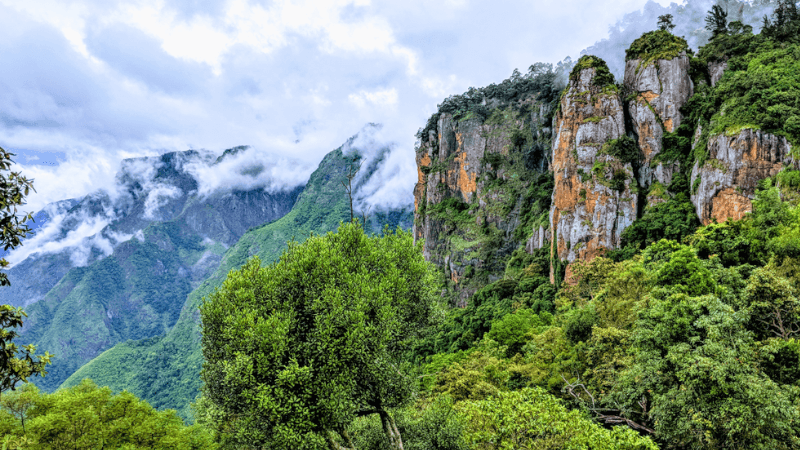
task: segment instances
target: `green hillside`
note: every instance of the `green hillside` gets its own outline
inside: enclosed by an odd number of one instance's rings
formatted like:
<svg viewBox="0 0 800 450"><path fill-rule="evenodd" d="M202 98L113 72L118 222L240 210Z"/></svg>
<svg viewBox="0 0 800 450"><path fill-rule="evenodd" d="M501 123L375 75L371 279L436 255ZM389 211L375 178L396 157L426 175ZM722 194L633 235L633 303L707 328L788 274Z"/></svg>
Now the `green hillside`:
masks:
<svg viewBox="0 0 800 450"><path fill-rule="evenodd" d="M345 157L340 148L328 154L311 176L307 185L291 212L278 220L250 230L232 247L226 252L218 269L200 285L188 294L177 322L171 330L161 337L123 342L106 351L74 373L61 386L68 387L78 385L83 378L90 378L102 386L109 386L116 391L125 389L146 400L157 408L176 408L183 417L191 417L189 405L199 392L202 357L200 349L199 317L198 308L204 298L223 282L230 270L239 268L251 257L257 255L264 264L274 261L286 247L286 242L292 239L302 241L312 233L325 233L336 229L340 222L350 218L349 202L342 182L353 159ZM385 224L391 227L402 226L408 228L412 219L410 212L373 213L368 219L368 229L379 230ZM364 167L367 171L366 180L374 167Z"/></svg>
<svg viewBox="0 0 800 450"><path fill-rule="evenodd" d="M39 386L48 390L55 389L78 368L103 350L123 341L161 335L171 328L178 319L180 307L193 286L192 271L199 277L203 271L204 260L218 259L224 249L221 245L204 244L201 237L188 231L177 222L152 224L145 230L142 242L135 238L121 244L112 255L89 266L72 269L44 298L26 309L29 317L23 337L56 355L46 377L35 381Z"/></svg>

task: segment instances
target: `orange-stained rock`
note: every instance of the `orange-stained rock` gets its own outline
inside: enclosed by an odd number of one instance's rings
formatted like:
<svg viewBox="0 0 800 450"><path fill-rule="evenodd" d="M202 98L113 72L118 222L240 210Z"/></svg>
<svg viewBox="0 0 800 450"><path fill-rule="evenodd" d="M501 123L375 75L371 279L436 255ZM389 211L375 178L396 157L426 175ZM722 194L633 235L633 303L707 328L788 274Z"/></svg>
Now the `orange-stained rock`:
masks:
<svg viewBox="0 0 800 450"><path fill-rule="evenodd" d="M550 218L550 225L552 237L551 252L554 258L571 263L579 259L589 260L619 245L622 231L636 219L637 195L630 189L635 186L633 170L630 163L624 164L614 157L600 152L604 142L624 136L625 121L622 103L616 89L612 87L600 88L593 84L595 69L589 68L582 71L578 79L571 82L566 92L561 99L561 108L554 119L553 161L552 165L555 181ZM609 186L614 173L624 174L624 182L620 191Z"/></svg>
<svg viewBox="0 0 800 450"><path fill-rule="evenodd" d="M628 110L637 140L644 157L637 174L640 186L647 190L654 180L665 186L670 184L673 174L680 170L679 165L659 163L652 164L653 160L661 151L664 132L672 132L679 127L682 120L680 109L693 94L693 84L689 75L689 58L684 53L670 60L657 60L644 65L640 59L627 61L624 78L624 84L628 90L637 94L635 98L627 102Z"/></svg>
<svg viewBox="0 0 800 450"><path fill-rule="evenodd" d="M791 155L791 147L786 138L765 133L760 130L745 129L733 136L720 135L709 138L707 149L709 156L701 168L696 162L691 173L692 194L691 199L703 224L708 224L714 219L722 223L728 218L739 219L752 208L751 201L760 180L776 175L786 164L797 167L797 163Z"/></svg>
<svg viewBox="0 0 800 450"><path fill-rule="evenodd" d="M727 188L718 192L711 200L711 219L715 220L719 223L725 222L729 218L736 220L743 218L745 214L752 211L752 204L750 198L737 192L734 188Z"/></svg>
<svg viewBox="0 0 800 450"><path fill-rule="evenodd" d="M519 115L519 103L512 112L508 104L500 105L494 102L492 108L499 108L504 118L485 121L475 118L455 120L449 112L440 114L434 131L421 141L416 154L418 181L414 189L415 203L414 239L424 239L423 252L426 259L442 269L459 296L458 304L463 304L473 292L460 286L469 277L464 275L469 267L488 271L491 276L501 276L504 266L478 259L485 227L493 227L501 232L503 248L513 249L526 242L516 242L514 232L520 224L521 196L509 214L503 188L488 185L484 175L491 171L491 179L509 180L515 174L507 173L502 163L494 167L484 159L488 155L502 155L502 160L522 157L521 149L515 149L511 139L512 134L519 131L531 133L531 138L549 143L549 123L544 125L544 118L549 116L548 106L536 101L535 95L518 101L527 104L526 109L531 115ZM449 199L455 199L472 208L469 214L474 217L473 230L467 230L470 224L459 223L457 227L450 221L429 212L442 202ZM548 166L543 154L541 165L537 170L546 171ZM532 249L544 245L540 238L531 243ZM528 237L534 230L523 234Z"/></svg>

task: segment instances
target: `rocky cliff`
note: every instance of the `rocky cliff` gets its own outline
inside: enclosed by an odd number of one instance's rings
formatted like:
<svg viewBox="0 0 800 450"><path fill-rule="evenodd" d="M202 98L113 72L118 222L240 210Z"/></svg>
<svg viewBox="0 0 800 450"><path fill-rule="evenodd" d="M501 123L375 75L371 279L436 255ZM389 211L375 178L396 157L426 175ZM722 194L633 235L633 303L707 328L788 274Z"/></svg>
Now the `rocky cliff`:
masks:
<svg viewBox="0 0 800 450"><path fill-rule="evenodd" d="M714 220L721 223L730 218L737 220L752 210L752 203L759 180L774 176L786 166L793 166L797 169L797 162L790 153L791 147L785 137L772 135L759 130L743 129L739 133L729 136L725 134L713 136L707 140L707 160L695 162L691 173L692 201L703 224L707 224ZM703 145L701 140L697 145Z"/></svg>
<svg viewBox="0 0 800 450"><path fill-rule="evenodd" d="M420 135L420 144L417 150L418 181L415 187L415 238L424 239L424 252L427 259L441 267L456 295L456 301L463 303L479 285L496 279L504 270L507 257L526 239L543 246L543 240L534 238L535 231L542 237L547 229L546 216L549 206L549 188L543 195L538 192L539 178L549 167L549 151L551 104L550 99L556 91L554 74L548 74L549 85L535 85L509 99L485 97L454 111L445 103ZM526 80L516 80L517 85L525 85Z"/></svg>
<svg viewBox="0 0 800 450"><path fill-rule="evenodd" d="M678 161L665 161L657 156L663 151L663 138L665 132L674 132L681 124L683 117L680 110L693 94L694 88L689 72L690 60L684 51L679 56L669 59L660 59L649 61L643 57L627 60L624 78L624 87L628 94L627 109L633 133L642 152L642 157L637 175L638 181L644 192L648 192L655 182L664 187L669 186L675 173L681 169ZM663 197L656 195L648 195L647 204L651 205L664 201Z"/></svg>
<svg viewBox="0 0 800 450"><path fill-rule="evenodd" d="M551 280L556 280L558 262L572 263L578 259L588 260L619 244L622 232L636 217L638 197L631 159L625 152L625 125L623 106L618 90L603 61L593 57L583 57L572 72L569 85L560 100L560 108L554 119L553 162L552 167L555 179L550 217L552 257L557 261L551 268Z"/></svg>
<svg viewBox="0 0 800 450"><path fill-rule="evenodd" d="M680 240L700 225L745 217L760 181L786 168L799 167L790 149L800 132L800 110L794 101L800 85L787 65L796 64L796 51L785 48L761 54L752 53L759 39L745 26L693 53L685 39L663 29L645 33L626 50L624 79L617 85L605 62L595 56L584 55L571 70L566 88L549 103L533 95L523 115L512 101L499 105L480 90L470 90L465 97L441 110L423 131L417 157L420 177L416 187L416 237L425 239L425 257L442 268L451 285L460 286L462 304L474 289L496 279L503 259L498 257L522 249L535 257L542 248L549 247L551 281L569 280L571 263L608 253L615 258L628 258L658 239ZM538 214L544 200L531 209L523 192L535 186L546 187L543 177L548 165L552 174L549 219L541 220ZM530 147L549 142L549 150L533 165L518 158ZM475 282L467 282L476 272L489 275ZM547 123L549 109L553 127ZM735 76L722 76L733 69Z"/></svg>

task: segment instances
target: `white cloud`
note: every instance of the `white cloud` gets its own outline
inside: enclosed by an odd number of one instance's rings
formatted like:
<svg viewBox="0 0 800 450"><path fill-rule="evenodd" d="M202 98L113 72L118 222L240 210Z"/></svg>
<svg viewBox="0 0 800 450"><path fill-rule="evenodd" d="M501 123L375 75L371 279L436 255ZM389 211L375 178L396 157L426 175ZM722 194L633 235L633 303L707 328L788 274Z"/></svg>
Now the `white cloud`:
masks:
<svg viewBox="0 0 800 450"><path fill-rule="evenodd" d="M398 94L395 88L390 89L380 90L369 92L363 90L355 94L350 94L348 97L349 101L362 108L368 105L373 106L393 107L397 105L398 99Z"/></svg>
<svg viewBox="0 0 800 450"><path fill-rule="evenodd" d="M209 162L200 160L189 162L185 167L199 183L198 194L205 196L222 191L247 190L262 188L271 193L281 190L290 189L305 184L315 167L290 158L281 158L253 148L248 148L231 155L226 155L221 161L210 164Z"/></svg>
<svg viewBox="0 0 800 450"><path fill-rule="evenodd" d="M63 213L52 218L46 226L41 229L32 237L25 241L25 245L21 246L9 253L6 259L13 265L34 254L41 254L58 253L62 251L69 251L71 262L75 266L83 266L87 264L93 248L97 248L106 255L112 254L112 244L99 233L110 223L110 218L104 215L96 216L85 214L77 221L78 225L73 229L67 230L66 235L60 236L64 230L64 222L67 217L67 213Z"/></svg>
<svg viewBox="0 0 800 450"><path fill-rule="evenodd" d="M396 171L408 172L413 166L414 134L444 97L505 79L515 67L523 71L535 61L556 62L607 36L608 28L625 13L643 6L646 0L623 0L611 3L570 0L559 2L504 2L356 0L235 0L213 1L185 0L92 0L23 2L0 0L0 25L5 33L0 48L6 70L0 73L0 145L7 149L65 153L65 161L57 168L27 165L22 169L36 179L37 194L29 199L32 208L60 198L74 197L112 184L116 166L123 157L197 148L222 149L244 144L253 146L268 167L274 167L284 184L290 185L366 123L382 122L395 145L388 160ZM206 190L226 183L248 185L252 180L225 175L215 179L206 172Z"/></svg>

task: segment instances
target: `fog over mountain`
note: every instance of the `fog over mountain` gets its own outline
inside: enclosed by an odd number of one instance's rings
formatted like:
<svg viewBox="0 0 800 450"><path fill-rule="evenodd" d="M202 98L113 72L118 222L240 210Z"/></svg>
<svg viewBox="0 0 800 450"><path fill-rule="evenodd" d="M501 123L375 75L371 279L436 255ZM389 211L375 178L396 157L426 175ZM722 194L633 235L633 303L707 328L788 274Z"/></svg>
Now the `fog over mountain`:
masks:
<svg viewBox="0 0 800 450"><path fill-rule="evenodd" d="M297 179L306 177L328 150L357 132L366 123L384 123L383 138L396 143L381 191L388 196L391 185L409 190L399 195L408 201L415 174L413 167L414 133L444 97L499 80L538 61L555 63L591 44L625 13L645 6L645 0L626 0L609 4L571 0L557 3L512 1L496 4L450 0L444 2L339 0L334 2L230 0L219 2L155 1L131 2L83 0L66 4L58 1L24 2L0 0L0 24L6 34L0 48L7 69L0 76L0 146L16 153L23 171L36 180L37 193L29 198L29 208L35 212L54 201L78 197L112 186L121 159L189 149L218 151L238 145L250 145L278 159L296 160L299 166L279 170ZM571 33L561 33L566 24L581 23Z"/></svg>

